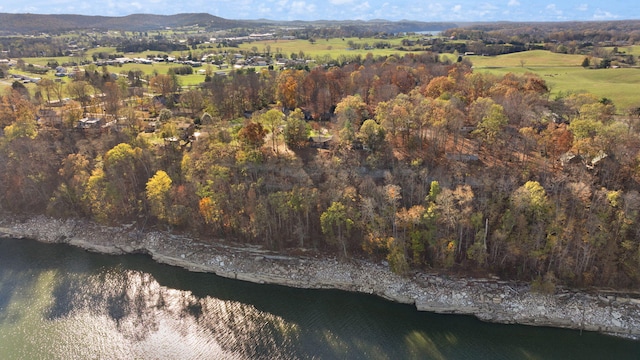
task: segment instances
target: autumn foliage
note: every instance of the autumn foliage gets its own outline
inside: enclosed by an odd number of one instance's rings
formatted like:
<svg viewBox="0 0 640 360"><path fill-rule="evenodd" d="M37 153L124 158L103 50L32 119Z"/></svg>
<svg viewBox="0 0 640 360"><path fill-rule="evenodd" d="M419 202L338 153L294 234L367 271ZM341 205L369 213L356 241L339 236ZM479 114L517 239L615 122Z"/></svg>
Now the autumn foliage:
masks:
<svg viewBox="0 0 640 360"><path fill-rule="evenodd" d="M544 80L531 74L497 76L473 72L469 64L441 62L437 56L427 53L352 60L339 66L317 66L310 70L256 71L233 72L227 77L216 77L176 101L164 115L170 119L178 112L197 120L200 138L172 136L154 144L128 126L92 134L64 126L55 128L34 122L38 104L17 92L9 92L0 97L0 209L8 212L89 218L107 224L134 223L140 226L184 230L207 239L216 237L280 250L309 249L345 258L363 256L386 261L395 272L408 273L415 269L469 272L530 281L544 278L575 286L595 285L627 288L640 286L640 118L637 112L617 109L608 101L577 92L551 98ZM156 76L150 89L166 97L178 91L170 76ZM120 103L111 98L109 109L135 124L135 101ZM88 84L76 85L78 101L90 101L81 94ZM123 95L113 84L105 87L115 99Z"/></svg>

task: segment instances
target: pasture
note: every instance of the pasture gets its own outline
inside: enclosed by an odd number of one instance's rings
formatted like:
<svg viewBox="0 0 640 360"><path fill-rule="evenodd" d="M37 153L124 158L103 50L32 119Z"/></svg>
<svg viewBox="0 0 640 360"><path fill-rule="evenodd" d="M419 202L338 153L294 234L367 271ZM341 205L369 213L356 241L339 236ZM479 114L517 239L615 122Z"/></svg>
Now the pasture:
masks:
<svg viewBox="0 0 640 360"><path fill-rule="evenodd" d="M474 56L468 58L474 66L474 71L488 72L498 75L503 75L507 73L521 74L528 73L535 73L545 80L551 91L552 97L569 92L587 92L592 93L599 97L611 99L620 113L631 107L640 107L640 93L638 93L638 87L640 83L640 68L632 68L586 69L580 66L585 55L558 54L545 51L537 50L533 51L490 57Z"/></svg>
<svg viewBox="0 0 640 360"><path fill-rule="evenodd" d="M510 73L522 74L527 73L537 74L545 80L550 88L552 97L565 93L586 91L603 98L611 99L621 113L629 108L640 106L640 95L637 88L640 83L640 68L585 69L581 65L585 55L562 54L541 50L536 50L497 56L467 56L476 71L487 72L499 75ZM403 38L384 39L366 38L332 38L328 39L317 39L314 43L307 40L268 40L243 43L236 47L220 47L201 48L192 51L194 56L198 57L204 54L227 52L264 53L282 53L288 57L294 54L304 53L306 57L321 61L359 55L363 57L370 53L376 56L385 56L404 53L394 49L365 49L364 46L373 46L377 42L385 42L395 46L401 45ZM158 74L166 74L170 68L180 65L169 63L154 63L152 64L128 64L106 67L109 72L125 75L131 70L140 70L148 77ZM200 69L207 69L208 64L194 70L194 75L178 76L182 86L192 86L201 83L205 76L196 72ZM24 62L42 65L46 65L48 61L54 60L61 64L79 59L70 57L58 58L25 58ZM91 59L92 55L99 52L110 54L116 53L115 48L102 47L88 50L84 58ZM131 58L163 55L161 52L148 51L140 53L130 53L124 55ZM640 57L640 46L631 46L618 49ZM186 55L183 51L166 54L175 57ZM441 57L454 61L453 54L442 54ZM360 44L360 49L350 49L350 44ZM46 76L53 78L53 70ZM213 71L218 70L215 66L211 66Z"/></svg>
<svg viewBox="0 0 640 360"><path fill-rule="evenodd" d="M270 52L274 53L278 51L288 57L292 54L298 55L301 52L312 58L324 57L329 56L335 59L341 56L354 56L359 55L363 57L370 53L376 56L380 55L382 56L396 54L400 52L396 49L365 49L365 46L373 47L376 42L382 42L391 44L391 46L400 46L404 38L381 39L369 38L340 38L318 39L313 43L307 40L272 40L258 41L240 44L238 48L221 48L231 52L235 50L251 51L255 47L260 52L266 52L267 46L270 48ZM350 49L350 42L361 45L360 49Z"/></svg>

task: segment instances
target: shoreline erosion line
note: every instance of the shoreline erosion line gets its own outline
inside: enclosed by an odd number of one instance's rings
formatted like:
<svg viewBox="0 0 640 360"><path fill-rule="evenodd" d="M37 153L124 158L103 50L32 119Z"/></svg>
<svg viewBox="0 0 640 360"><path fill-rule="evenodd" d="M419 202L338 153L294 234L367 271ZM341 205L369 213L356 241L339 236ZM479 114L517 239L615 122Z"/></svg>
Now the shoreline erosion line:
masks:
<svg viewBox="0 0 640 360"><path fill-rule="evenodd" d="M0 216L0 237L34 240L45 243L65 243L88 251L111 255L121 255L139 253L147 254L159 263L180 267L190 271L210 273L223 277L256 283L279 285L309 289L334 289L376 295L394 302L414 305L418 311L427 311L444 314L458 314L471 315L488 322L555 327L598 332L632 339L640 340L640 294L620 291L587 291L558 287L555 293L549 295L532 292L528 284L518 282L479 278L462 278L417 272L407 276L400 276L391 272L388 266L360 260L341 261L331 258L302 255L290 256L268 251L254 245L233 246L222 242L205 242L187 236L158 231L139 232L133 225L109 227L78 219L63 220L40 216L19 220L6 216Z"/></svg>

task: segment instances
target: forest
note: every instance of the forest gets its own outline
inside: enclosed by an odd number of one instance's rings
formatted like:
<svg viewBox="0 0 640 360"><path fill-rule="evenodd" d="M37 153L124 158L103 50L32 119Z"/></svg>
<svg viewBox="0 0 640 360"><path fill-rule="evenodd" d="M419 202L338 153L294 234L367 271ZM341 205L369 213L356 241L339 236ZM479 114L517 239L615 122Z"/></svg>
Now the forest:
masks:
<svg viewBox="0 0 640 360"><path fill-rule="evenodd" d="M133 224L144 231L153 228L188 233L203 239L221 239L290 252L310 249L345 259L360 257L387 262L394 271L405 275L417 270L483 275L495 274L503 278L530 281L544 290L557 285L629 288L640 286L640 132L640 107L619 110L610 100L577 91L552 97L544 79L532 74L498 76L474 71L465 59L453 63L431 52L390 56L368 56L337 66L316 66L311 69L239 70L224 76L208 76L203 86L181 89L175 74L156 74L145 85L137 74L116 78L102 68L76 75L65 89L72 99L63 103L60 82L40 81L34 96L18 81L0 97L0 210L16 214L90 219L106 225ZM78 127L79 121L99 113L104 120L99 128Z"/></svg>
<svg viewBox="0 0 640 360"><path fill-rule="evenodd" d="M496 40L504 42L518 41L524 43L556 42L565 43L574 42L578 44L587 42L592 43L617 42L626 41L632 43L636 42L640 37L637 20L621 20L619 21L571 21L561 22L497 23L477 24L448 29L442 33L448 36L456 36L461 38L479 40Z"/></svg>

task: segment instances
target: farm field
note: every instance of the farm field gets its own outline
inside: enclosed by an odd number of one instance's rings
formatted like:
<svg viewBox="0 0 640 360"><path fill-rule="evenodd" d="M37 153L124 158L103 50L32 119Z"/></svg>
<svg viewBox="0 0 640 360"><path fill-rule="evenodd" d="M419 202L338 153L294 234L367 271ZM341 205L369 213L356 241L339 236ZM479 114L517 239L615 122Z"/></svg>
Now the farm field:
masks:
<svg viewBox="0 0 640 360"><path fill-rule="evenodd" d="M580 67L585 55L563 54L555 53L544 50L534 50L495 56L472 56L468 57L476 68L493 68L516 67L552 67L556 66L565 67Z"/></svg>
<svg viewBox="0 0 640 360"><path fill-rule="evenodd" d="M180 67L180 64L168 63L138 64L131 63L118 66L107 66L107 71L124 76L131 70L135 71L139 70L150 77L156 74L167 74L170 68ZM182 86L191 86L199 84L204 81L205 75L197 74L198 69L207 69L207 64L199 68L194 68L194 74L190 75L180 75L179 78ZM24 58L25 62L33 64L46 65L47 61L54 60L59 62L72 60L68 57L62 57L58 58ZM12 74L19 74L36 77L55 79L54 71L50 70L46 75L36 75L14 70L13 69ZM101 73L102 69L100 66L95 69ZM68 82L69 78L63 78L62 82ZM27 84L27 88L36 86L32 84ZM5 85L12 83L7 79ZM212 66L213 71L217 70L216 66ZM131 57L143 57L137 55ZM0 83L0 90L2 87L2 83Z"/></svg>
<svg viewBox="0 0 640 360"><path fill-rule="evenodd" d="M583 91L592 93L599 97L611 99L616 106L619 112L624 112L626 108L640 106L640 95L637 90L640 83L640 68L594 69L586 69L580 66L585 55L556 54L546 51L533 51L490 57L483 57L477 56L469 57L476 71L488 72L498 75L513 73L517 74L532 73L539 75L547 82L553 96L572 91L577 92Z"/></svg>
<svg viewBox="0 0 640 360"><path fill-rule="evenodd" d="M633 46L627 46L617 47L618 51L621 52L630 54L636 56L640 56L640 45L635 45ZM611 51L615 48L614 47L604 47L607 51Z"/></svg>
<svg viewBox="0 0 640 360"><path fill-rule="evenodd" d="M273 53L279 48L281 53L288 56L293 53L298 54L302 51L304 54L314 58L328 55L334 58L341 56L353 56L357 55L366 56L366 54L371 53L375 56L380 55L390 55L399 53L398 49L364 49L365 45L373 46L377 42L382 42L389 43L393 46L399 46L403 39L411 39L411 37L405 37L401 38L384 39L368 38L341 38L319 39L313 43L307 40L275 40L259 41L241 44L238 48L221 48L231 52L241 50L250 51L253 47L257 48L259 52L263 52L268 45ZM361 49L350 49L350 42L362 45Z"/></svg>
<svg viewBox="0 0 640 360"><path fill-rule="evenodd" d="M334 59L344 56L348 57L359 55L363 57L370 53L376 56L385 56L402 53L395 49L364 49L365 45L373 46L375 42L381 41L389 43L393 46L400 44L405 37L390 39L360 38L340 38L320 39L313 43L307 40L268 40L243 43L237 47L205 48L192 50L193 55L198 57L204 54L225 52L233 53L242 51L251 52L257 49L258 52L265 52L269 48L271 53L278 51L288 56L302 52L308 57L319 59L329 56ZM149 77L158 74L166 74L171 67L178 67L182 65L170 63L154 63L152 64L124 64L120 66L107 66L107 71L118 74L126 74L131 70L139 70ZM51 61L56 61L60 64L71 62L79 62L78 58L66 56L64 57L46 57L24 58L25 63L44 66ZM204 81L204 75L195 73L201 69L207 69L207 64L200 68L195 68L193 75L179 75L181 86L194 86ZM154 56L167 54L174 57L187 56L188 51L161 52L157 51L146 51L137 53L127 53L123 55L130 58L145 58L149 55ZM116 54L116 47L100 47L87 50L83 57L90 60L95 53ZM360 44L362 48L353 50L349 49L350 42ZM54 80L54 72L50 71L45 75L39 75L36 77L46 77ZM8 80L0 84L0 89L5 88L11 84ZM33 91L36 85L26 84ZM219 70L215 66L211 66L213 71ZM13 73L21 73L14 70Z"/></svg>
<svg viewBox="0 0 640 360"><path fill-rule="evenodd" d="M640 95L637 91L640 83L640 68L594 69L585 69L581 65L585 55L561 54L543 50L534 50L525 52L496 56L470 56L466 58L474 65L474 71L489 72L497 75L533 73L542 77L547 83L553 96L572 91L577 92L585 91L613 101L620 113L628 108L640 106ZM326 57L336 59L342 56L365 56L369 53L379 56L386 56L394 54L404 54L396 49L364 49L365 44L371 46L378 41L388 42L395 46L401 44L403 38L385 39L363 38L333 38L326 40L321 38L314 43L307 40L271 40L244 43L237 47L192 50L197 57L203 54L223 51L234 52L266 52L267 48L272 53L278 51L288 56L302 52L308 57L319 59ZM125 64L121 66L109 66L107 70L119 74L125 74L131 70L141 70L145 75L166 74L169 69L180 65L170 63L156 63L152 64ZM195 68L193 75L178 76L182 86L192 86L201 83L205 76L196 72L201 69L208 69L206 65L200 68ZM52 60L62 63L73 61L72 57L58 58L25 58L24 62L41 65L45 65ZM90 59L94 53L101 52L110 54L116 52L115 48L104 47L88 50L85 57ZM128 53L124 55L131 58L163 55L161 52L148 51L139 53ZM618 49L636 56L640 55L640 45ZM350 43L360 44L364 48L352 50L348 48ZM454 61L454 55L442 53L441 57ZM176 57L186 54L182 51L167 54ZM53 78L53 71L45 76ZM211 70L216 71L217 67L213 66Z"/></svg>
<svg viewBox="0 0 640 360"><path fill-rule="evenodd" d="M372 46L377 42L383 42L388 43L392 46L399 46L403 39L418 39L419 36L386 39L366 38L341 38L319 39L313 43L307 40L267 40L241 43L236 47L206 47L190 50L196 56L201 56L202 54L227 52L231 53L242 52L251 52L255 50L260 53L266 53L268 48L272 54L278 51L288 57L292 54L298 55L301 51L310 58L330 56L334 58L341 56L353 56L358 55L365 56L369 53L385 56L404 52L393 49L364 49L365 45ZM132 58L145 58L149 55L155 56L165 54L176 57L187 55L189 51L160 52L155 50L136 53L127 53L123 55ZM38 58L24 58L24 62L40 65L46 65L49 61L54 60L61 64L75 60L71 57L40 57ZM91 59L92 55L101 52L109 54L116 54L116 48L110 47L101 47L87 50L84 58ZM361 49L350 49L350 42L361 45Z"/></svg>
<svg viewBox="0 0 640 360"><path fill-rule="evenodd" d="M537 74L545 80L551 91L551 97L570 92L588 92L602 98L607 98L612 100L620 113L630 107L640 106L640 94L638 90L640 82L640 69L635 68L619 69L585 69L577 67L559 67L539 68L526 66L522 68L481 68L475 71L484 71L500 75L508 73L523 74L528 72Z"/></svg>

